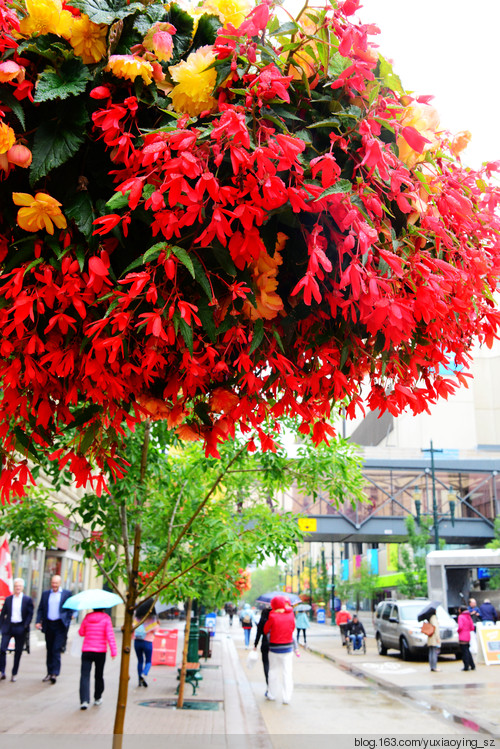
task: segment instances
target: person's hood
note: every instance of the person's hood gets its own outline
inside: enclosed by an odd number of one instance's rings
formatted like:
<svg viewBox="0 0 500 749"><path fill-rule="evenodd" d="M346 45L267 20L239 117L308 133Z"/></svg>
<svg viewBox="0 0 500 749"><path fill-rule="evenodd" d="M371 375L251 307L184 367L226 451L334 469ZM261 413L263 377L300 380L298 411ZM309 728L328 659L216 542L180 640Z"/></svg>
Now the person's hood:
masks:
<svg viewBox="0 0 500 749"><path fill-rule="evenodd" d="M282 596L275 596L271 601L271 607L273 610L282 609L291 609L290 603L286 597Z"/></svg>
<svg viewBox="0 0 500 749"><path fill-rule="evenodd" d="M249 609L251 608L249 604L247 603L246 602L243 606L243 609Z"/></svg>

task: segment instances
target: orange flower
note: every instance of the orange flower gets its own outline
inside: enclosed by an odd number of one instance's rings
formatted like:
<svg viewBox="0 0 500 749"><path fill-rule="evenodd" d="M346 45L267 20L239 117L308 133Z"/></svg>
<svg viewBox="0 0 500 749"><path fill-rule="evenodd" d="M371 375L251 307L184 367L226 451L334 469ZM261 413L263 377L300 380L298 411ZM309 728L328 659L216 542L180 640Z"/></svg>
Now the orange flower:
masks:
<svg viewBox="0 0 500 749"><path fill-rule="evenodd" d="M24 206L19 211L17 217L17 222L21 229L32 232L44 229L50 234L54 233L54 224L59 228L66 228L67 222L60 209L61 203L47 194L42 192L37 193L34 197L30 194L14 192L13 195L13 200L16 205Z"/></svg>
<svg viewBox="0 0 500 749"><path fill-rule="evenodd" d="M19 65L12 60L8 60L0 63L0 82L7 82L13 80L17 78L19 82L23 82L25 75L25 68Z"/></svg>
<svg viewBox="0 0 500 749"><path fill-rule="evenodd" d="M414 129L430 142L424 146L424 153L419 153L412 148L401 135L398 137L397 142L399 153L399 157L408 167L413 168L416 164L425 160L425 152L434 148L438 145L439 140L435 133L439 125L439 114L435 108L427 104L415 102L404 109L401 122L403 126L416 128Z"/></svg>
<svg viewBox="0 0 500 749"><path fill-rule="evenodd" d="M0 154L4 154L14 145L15 141L15 134L12 128L5 123L0 121Z"/></svg>
<svg viewBox="0 0 500 749"><path fill-rule="evenodd" d="M239 400L238 395L231 391L221 387L215 389L210 396L209 404L211 409L216 412L228 413L232 408L238 404Z"/></svg>
<svg viewBox="0 0 500 749"><path fill-rule="evenodd" d="M32 163L32 153L28 148L22 145L13 145L6 153L0 153L0 169L8 173L12 166L18 166L26 168Z"/></svg>
<svg viewBox="0 0 500 749"><path fill-rule="evenodd" d="M144 81L146 85L150 85L153 79L153 66L147 61L133 55L111 55L104 70L112 73L116 76L133 81L140 76Z"/></svg>
<svg viewBox="0 0 500 749"><path fill-rule="evenodd" d="M455 156L458 156L468 145L472 137L471 131L462 131L457 134L453 139L450 145L450 149Z"/></svg>
<svg viewBox="0 0 500 749"><path fill-rule="evenodd" d="M202 438L199 430L187 424L183 424L176 429L176 433L179 438L184 441L196 441Z"/></svg>
<svg viewBox="0 0 500 749"><path fill-rule="evenodd" d="M153 25L144 38L143 43L144 48L154 53L158 60L163 61L167 61L171 59L173 52L173 43L172 34L175 34L176 30L172 24L165 22L158 22Z"/></svg>
<svg viewBox="0 0 500 749"><path fill-rule="evenodd" d="M269 256L265 250L261 250L258 260L250 266L257 290L256 295L256 308L249 302L245 302L243 306L243 312L251 320L263 319L270 320L275 318L284 308L282 298L275 292L278 285L276 278L278 271L278 266L282 264L282 258L280 252L283 248L288 238L284 233L279 232L273 257Z"/></svg>

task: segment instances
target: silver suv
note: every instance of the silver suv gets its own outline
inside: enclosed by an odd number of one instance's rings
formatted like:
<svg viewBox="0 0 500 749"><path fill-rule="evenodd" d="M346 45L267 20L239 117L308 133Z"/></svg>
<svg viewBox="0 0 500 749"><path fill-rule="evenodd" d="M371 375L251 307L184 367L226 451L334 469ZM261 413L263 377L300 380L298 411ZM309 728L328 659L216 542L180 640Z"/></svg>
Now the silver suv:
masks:
<svg viewBox="0 0 500 749"><path fill-rule="evenodd" d="M375 618L375 633L378 651L380 655L386 655L388 649L396 649L400 651L403 660L409 660L412 655L425 652L427 645L427 636L421 632L422 623L417 618L419 613L430 601L424 598L408 600L387 600L382 602L377 606ZM457 624L442 606L438 606L436 612L439 624L441 640L441 653L455 653L457 658L460 653Z"/></svg>

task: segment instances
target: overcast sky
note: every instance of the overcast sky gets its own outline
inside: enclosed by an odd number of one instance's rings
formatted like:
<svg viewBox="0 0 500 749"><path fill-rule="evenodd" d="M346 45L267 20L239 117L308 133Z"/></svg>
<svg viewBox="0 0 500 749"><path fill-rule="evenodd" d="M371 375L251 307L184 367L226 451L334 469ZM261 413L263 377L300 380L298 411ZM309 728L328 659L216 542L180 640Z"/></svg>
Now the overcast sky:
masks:
<svg viewBox="0 0 500 749"><path fill-rule="evenodd" d="M474 167L485 161L500 160L500 63L499 59L500 35L500 0L421 0L362 0L363 6L357 16L365 23L374 23L380 27L381 34L373 38L384 56L391 59L404 87L418 95L434 95L433 103L440 113L442 127L454 133L468 129L472 134L472 141L462 156L464 162ZM303 0L285 0L286 7L296 13L303 5ZM310 0L310 6L323 6L322 0Z"/></svg>

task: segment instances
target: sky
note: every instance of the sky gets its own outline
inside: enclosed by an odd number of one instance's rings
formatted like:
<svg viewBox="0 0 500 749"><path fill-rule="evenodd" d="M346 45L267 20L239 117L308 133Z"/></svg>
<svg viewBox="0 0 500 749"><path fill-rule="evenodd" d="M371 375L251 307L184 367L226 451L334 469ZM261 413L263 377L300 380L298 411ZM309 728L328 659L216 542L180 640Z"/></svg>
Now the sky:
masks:
<svg viewBox="0 0 500 749"><path fill-rule="evenodd" d="M484 161L500 161L500 0L421 0L361 0L363 6L356 16L364 23L374 23L381 29L381 34L371 38L383 56L390 59L406 90L412 91L417 95L434 95L433 103L440 115L442 128L455 133L465 130L472 132L472 140L461 159L468 165L477 168ZM302 3L297 0L285 0L285 5L291 9ZM317 0L310 0L310 5L323 5Z"/></svg>

